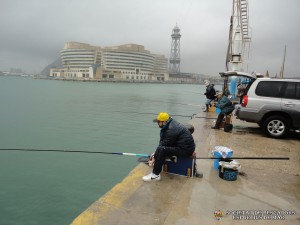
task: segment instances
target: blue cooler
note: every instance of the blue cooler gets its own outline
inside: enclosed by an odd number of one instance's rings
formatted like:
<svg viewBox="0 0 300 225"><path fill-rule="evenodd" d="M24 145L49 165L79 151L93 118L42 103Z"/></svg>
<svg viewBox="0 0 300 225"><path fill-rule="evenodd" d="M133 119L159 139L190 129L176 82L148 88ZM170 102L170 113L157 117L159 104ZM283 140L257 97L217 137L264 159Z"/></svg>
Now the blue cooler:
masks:
<svg viewBox="0 0 300 225"><path fill-rule="evenodd" d="M163 170L168 173L178 175L190 177L193 177L195 168L195 159L193 158L185 158L173 157L176 159L174 160L167 159L164 165Z"/></svg>
<svg viewBox="0 0 300 225"><path fill-rule="evenodd" d="M218 170L219 168L219 162L220 160L218 159L214 159L214 164L213 166L215 170ZM219 158L221 159L222 157L222 155L218 152L214 151L216 152L213 153L215 158ZM232 150L231 152L228 153L226 158L231 158L233 154Z"/></svg>

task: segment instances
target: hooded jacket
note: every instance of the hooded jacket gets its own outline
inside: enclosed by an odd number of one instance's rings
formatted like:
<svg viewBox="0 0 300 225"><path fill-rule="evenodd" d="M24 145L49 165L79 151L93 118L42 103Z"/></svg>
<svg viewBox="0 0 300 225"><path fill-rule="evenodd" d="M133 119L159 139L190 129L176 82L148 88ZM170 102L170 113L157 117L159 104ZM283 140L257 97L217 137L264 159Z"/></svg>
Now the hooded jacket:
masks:
<svg viewBox="0 0 300 225"><path fill-rule="evenodd" d="M207 99L215 99L215 96L216 92L214 88L214 84L209 84L206 88L206 92L203 94L206 95Z"/></svg>
<svg viewBox="0 0 300 225"><path fill-rule="evenodd" d="M229 97L224 96L223 95L221 99L220 99L216 105L216 107L221 109L221 113L225 114L226 115L230 114L234 109L234 107L232 103L228 98Z"/></svg>
<svg viewBox="0 0 300 225"><path fill-rule="evenodd" d="M189 130L183 125L176 121L171 118L167 121L166 125L161 128L160 135L160 141L159 146L172 147L177 147L191 153L192 154L193 153L195 149L195 145L193 137Z"/></svg>

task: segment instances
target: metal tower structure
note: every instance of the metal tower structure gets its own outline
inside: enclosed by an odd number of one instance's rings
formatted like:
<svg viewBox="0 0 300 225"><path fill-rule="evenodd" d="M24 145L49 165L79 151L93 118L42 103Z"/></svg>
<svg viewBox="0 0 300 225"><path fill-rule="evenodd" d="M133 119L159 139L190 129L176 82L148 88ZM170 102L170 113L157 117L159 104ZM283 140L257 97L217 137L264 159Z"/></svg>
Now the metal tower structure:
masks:
<svg viewBox="0 0 300 225"><path fill-rule="evenodd" d="M248 0L233 0L233 7L232 14L230 20L230 24L229 41L226 60L226 71L248 71L248 64L247 60L249 59L250 49L250 45L251 41L249 23L249 13Z"/></svg>
<svg viewBox="0 0 300 225"><path fill-rule="evenodd" d="M176 25L173 29L171 37L172 37L171 48L171 50L169 62L169 72L173 74L179 74L180 72L180 40L181 36L179 27Z"/></svg>

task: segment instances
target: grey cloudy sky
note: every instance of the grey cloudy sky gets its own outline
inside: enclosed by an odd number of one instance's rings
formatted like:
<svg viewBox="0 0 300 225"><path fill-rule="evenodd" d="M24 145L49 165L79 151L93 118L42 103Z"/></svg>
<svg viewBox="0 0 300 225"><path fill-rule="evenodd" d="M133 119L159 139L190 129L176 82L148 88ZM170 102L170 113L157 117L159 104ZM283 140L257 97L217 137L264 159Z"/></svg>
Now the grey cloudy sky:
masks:
<svg viewBox="0 0 300 225"><path fill-rule="evenodd" d="M229 21L232 10L232 0L0 0L0 70L8 70L13 67L22 69L28 73L38 73L47 65L59 57L59 52L63 47L65 42L72 41L81 42L104 47L131 43L140 44L153 53L162 54L169 58L171 46L171 35L173 27L177 24L181 30L181 71L214 75L225 70L225 60L228 41ZM250 25L252 29L251 58L249 73L254 71L264 73L268 70L271 75L279 74L283 58L284 46L287 45L287 50L285 68L285 75L291 77L299 77L300 67L300 31L299 27L300 15L300 0L248 0L250 12Z"/></svg>

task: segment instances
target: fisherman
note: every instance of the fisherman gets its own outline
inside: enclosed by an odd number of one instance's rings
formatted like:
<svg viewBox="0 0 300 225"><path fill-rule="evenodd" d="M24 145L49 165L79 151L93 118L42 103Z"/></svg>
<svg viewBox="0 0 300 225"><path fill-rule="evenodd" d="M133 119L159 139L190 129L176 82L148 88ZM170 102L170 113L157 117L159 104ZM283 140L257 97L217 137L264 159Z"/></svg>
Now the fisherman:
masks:
<svg viewBox="0 0 300 225"><path fill-rule="evenodd" d="M230 114L234 109L234 107L232 103L228 98L227 96L222 93L224 92L218 91L217 90L216 96L218 100L218 102L214 105L221 110L217 118L217 120L214 126L210 128L215 129L219 129L223 120L224 116Z"/></svg>
<svg viewBox="0 0 300 225"><path fill-rule="evenodd" d="M203 94L206 95L205 110L202 112L208 112L209 106L210 108L210 104L215 98L215 96L216 92L214 88L214 84L210 84L209 80L205 80L206 92Z"/></svg>
<svg viewBox="0 0 300 225"><path fill-rule="evenodd" d="M192 157L195 150L195 143L192 135L190 131L186 127L175 120L171 117L166 112L162 112L158 114L157 118L152 121L156 122L161 129L160 132L160 141L158 146L155 152L152 156L155 162L154 164L152 173L151 173L141 178L145 181L159 181L161 178L160 174L166 158L173 156L184 157Z"/></svg>

